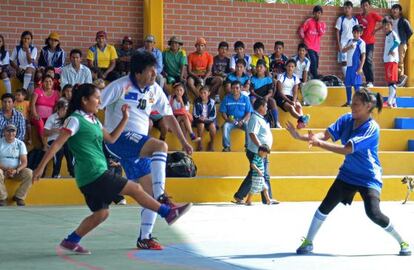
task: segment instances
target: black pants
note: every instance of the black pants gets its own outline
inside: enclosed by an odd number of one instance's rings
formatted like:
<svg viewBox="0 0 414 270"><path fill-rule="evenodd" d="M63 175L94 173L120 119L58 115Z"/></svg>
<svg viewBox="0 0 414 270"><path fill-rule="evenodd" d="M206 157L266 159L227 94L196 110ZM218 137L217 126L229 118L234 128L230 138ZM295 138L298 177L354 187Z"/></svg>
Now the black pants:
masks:
<svg viewBox="0 0 414 270"><path fill-rule="evenodd" d="M366 47L366 59L363 68L363 72L367 83L369 82L373 83L374 81L374 77L373 68L374 68L373 64L374 44L367 44Z"/></svg>
<svg viewBox="0 0 414 270"><path fill-rule="evenodd" d="M52 177L56 177L56 176L60 175L61 167L63 156L65 156L67 164L67 169L70 175L70 176L74 177L75 176L74 171L74 165L73 156L70 151L68 146L66 142L61 149L56 153L53 159L53 166ZM49 141L48 144L50 145L55 141L53 140L54 141Z"/></svg>
<svg viewBox="0 0 414 270"><path fill-rule="evenodd" d="M319 59L319 55L316 51L309 49L308 52L308 54L310 62L310 73L312 77L312 79L318 79L318 75Z"/></svg>
<svg viewBox="0 0 414 270"><path fill-rule="evenodd" d="M322 214L327 215L341 202L345 204L351 204L354 196L358 192L359 192L363 200L366 214L373 222L380 226L384 228L388 226L390 222L389 218L382 213L379 206L380 200L380 193L376 190L372 188L369 188L352 185L344 182L342 180L336 179L318 209Z"/></svg>
<svg viewBox="0 0 414 270"><path fill-rule="evenodd" d="M238 190L234 195L235 198L242 200L246 197L249 192L251 188L252 182L252 169L250 169L247 175L240 186ZM270 178L269 173L268 173L265 168L265 183L267 184L268 188L269 197L272 198L272 194L270 182ZM249 162L249 166L253 159L255 154L247 149L246 154L247 159L248 158ZM261 194L262 203L265 204L267 203L263 191ZM264 161L267 162L269 161Z"/></svg>

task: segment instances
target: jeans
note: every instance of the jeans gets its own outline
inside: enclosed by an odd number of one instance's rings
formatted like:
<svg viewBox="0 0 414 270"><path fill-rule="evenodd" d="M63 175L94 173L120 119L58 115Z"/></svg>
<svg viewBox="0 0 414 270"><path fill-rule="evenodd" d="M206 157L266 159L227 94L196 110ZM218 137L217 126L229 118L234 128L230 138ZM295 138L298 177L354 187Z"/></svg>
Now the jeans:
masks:
<svg viewBox="0 0 414 270"><path fill-rule="evenodd" d="M74 161L73 156L69 149L68 145L65 143L61 149L56 153L53 159L53 166L52 177L56 177L56 176L60 175L61 167L63 156L65 156L67 164L67 169L70 175L70 176L74 177L75 176L74 171ZM49 146L50 145L54 142L54 140L48 142Z"/></svg>
<svg viewBox="0 0 414 270"><path fill-rule="evenodd" d="M312 79L318 79L318 75L319 59L319 54L315 51L310 49L308 50L308 54L310 61L310 73L312 77Z"/></svg>
<svg viewBox="0 0 414 270"><path fill-rule="evenodd" d="M250 169L247 175L240 186L238 190L234 195L234 197L241 200L245 198L250 191L252 183L252 169ZM270 184L269 165L269 161L267 157L265 160L264 158L264 174L265 182L268 187L268 189L269 197L272 198L272 193ZM250 164L255 154L249 150L246 151L246 156L248 159ZM266 199L262 191L261 195L262 203L266 205Z"/></svg>
<svg viewBox="0 0 414 270"><path fill-rule="evenodd" d="M223 136L222 143L224 148L232 146L231 145L230 138L230 134L233 129L238 128L235 124L227 122L225 122L223 126ZM246 123L243 123L241 129L245 131L245 134L246 134L247 125ZM245 136L245 146L247 146L247 139L246 135Z"/></svg>
<svg viewBox="0 0 414 270"><path fill-rule="evenodd" d="M366 59L363 68L363 72L367 83L369 82L373 83L374 81L373 64L374 44L367 44L366 47Z"/></svg>

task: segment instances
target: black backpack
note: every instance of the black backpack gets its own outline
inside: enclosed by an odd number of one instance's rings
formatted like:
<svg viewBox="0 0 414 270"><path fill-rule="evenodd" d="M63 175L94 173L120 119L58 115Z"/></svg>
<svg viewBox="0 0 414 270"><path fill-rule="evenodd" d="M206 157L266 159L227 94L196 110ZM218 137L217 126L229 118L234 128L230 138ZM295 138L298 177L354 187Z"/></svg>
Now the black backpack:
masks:
<svg viewBox="0 0 414 270"><path fill-rule="evenodd" d="M197 168L193 160L190 156L185 153L181 152L172 152L174 153L169 153L167 157L166 172L166 176L169 177L192 177L196 176L197 170Z"/></svg>
<svg viewBox="0 0 414 270"><path fill-rule="evenodd" d="M325 83L326 86L342 86L344 85L342 80L336 76L334 75L325 75L327 76L322 76L322 78L320 80Z"/></svg>

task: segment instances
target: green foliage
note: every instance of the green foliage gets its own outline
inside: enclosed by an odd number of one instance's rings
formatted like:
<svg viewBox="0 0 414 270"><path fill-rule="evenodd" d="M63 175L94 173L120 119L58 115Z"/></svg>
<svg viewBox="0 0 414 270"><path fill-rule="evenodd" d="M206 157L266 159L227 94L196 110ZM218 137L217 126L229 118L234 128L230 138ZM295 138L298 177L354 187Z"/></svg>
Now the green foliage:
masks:
<svg viewBox="0 0 414 270"><path fill-rule="evenodd" d="M274 0L275 3L295 4L312 5L317 5L328 6L326 5L335 6L342 6L344 0ZM388 8L388 1L386 0L371 0L372 6L380 8ZM234 0L236 1L245 2L249 2L264 3L269 2L269 0Z"/></svg>

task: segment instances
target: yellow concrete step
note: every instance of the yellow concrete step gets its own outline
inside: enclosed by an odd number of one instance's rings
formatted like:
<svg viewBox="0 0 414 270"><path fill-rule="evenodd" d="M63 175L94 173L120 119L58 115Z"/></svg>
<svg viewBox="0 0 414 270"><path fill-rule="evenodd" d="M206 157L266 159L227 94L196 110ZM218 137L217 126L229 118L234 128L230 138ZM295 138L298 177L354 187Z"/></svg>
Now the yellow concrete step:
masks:
<svg viewBox="0 0 414 270"><path fill-rule="evenodd" d="M232 177L206 177L184 178L168 178L166 182L166 189L169 195L177 202L193 202L197 203L216 202L230 202L235 192L244 178L231 176ZM319 201L324 197L330 186L335 178L335 176L323 176L297 177L282 176L270 178L274 197L283 202L290 201ZM43 179L34 185L29 191L26 201L27 205L84 205L84 199L73 179L63 179L59 180L47 179ZM385 176L383 179L384 184L381 199L386 200L398 201L404 199L406 191L406 186L401 184L401 180L403 176L396 175L394 176ZM18 186L18 182L12 181L7 181L6 186L11 198ZM255 201L259 201L260 195L254 196ZM132 199L128 197L128 203L133 203ZM355 199L360 200L358 194Z"/></svg>
<svg viewBox="0 0 414 270"><path fill-rule="evenodd" d="M275 176L282 176L280 175L293 176L330 175L336 175L340 166L343 162L344 156L328 152L312 152L272 152L269 157L270 159L270 175ZM244 152L230 152L226 153L204 152L195 152L193 156L194 161L198 168L197 175L202 176L217 176L215 175L226 176L237 175L241 176L246 175L249 168L249 164ZM414 152L400 152L388 151L386 152L380 152L380 159L383 169L383 173L386 175L414 174Z"/></svg>
<svg viewBox="0 0 414 270"><path fill-rule="evenodd" d="M340 106L346 102L346 92L345 87L328 87L328 94L327 98L323 104L321 105L324 106ZM414 87L398 87L397 90L397 96L401 97L404 96L414 96ZM369 89L374 92L378 92L383 96L388 96L388 88L386 87L374 87Z"/></svg>
<svg viewBox="0 0 414 270"><path fill-rule="evenodd" d="M380 133L380 151L406 151L408 148L407 141L410 139L414 139L414 130L384 129L382 129ZM303 142L293 139L285 129L272 129L274 141L272 148L273 151L305 151L307 147ZM231 149L234 151L244 151L244 132L237 129L232 132L231 139L232 144ZM166 140L170 151L181 151L182 147L177 138L172 133L168 133ZM222 132L220 128L214 141L215 151L222 151ZM203 150L207 151L207 145L210 140L209 132L204 132L203 137ZM159 130L154 129L150 132L152 137L159 138ZM313 132L322 132L326 129L312 129ZM324 151L316 147L311 149L311 151ZM304 129L302 132L306 133L308 129ZM195 147L198 145L194 143L193 146Z"/></svg>

